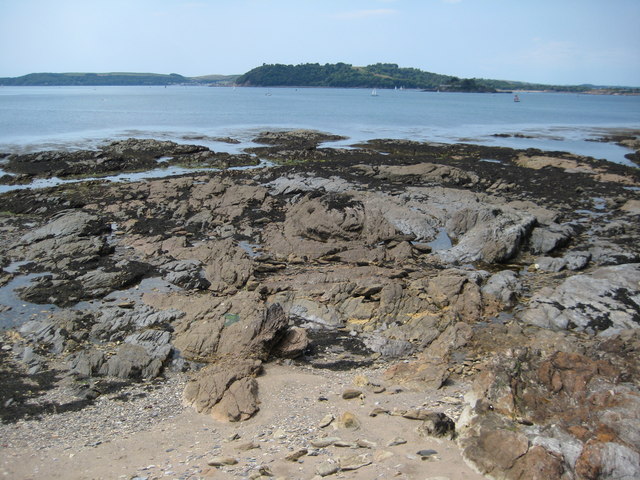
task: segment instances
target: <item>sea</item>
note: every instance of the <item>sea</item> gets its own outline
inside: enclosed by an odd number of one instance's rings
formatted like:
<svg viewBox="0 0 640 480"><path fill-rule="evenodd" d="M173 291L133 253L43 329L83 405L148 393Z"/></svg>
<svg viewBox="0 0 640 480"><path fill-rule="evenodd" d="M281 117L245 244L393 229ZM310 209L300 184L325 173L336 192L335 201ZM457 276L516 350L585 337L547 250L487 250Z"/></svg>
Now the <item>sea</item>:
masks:
<svg viewBox="0 0 640 480"><path fill-rule="evenodd" d="M387 138L450 143L467 143L571 152L633 166L624 156L629 150L613 144L592 141L614 129L640 129L640 97L583 95L548 93L519 93L520 102L515 102L512 94L475 94L424 92L413 90L377 90L377 96L367 89L272 88L233 88L194 86L170 86L166 87L0 87L0 153L25 153L46 150L94 149L109 141L131 138L152 138L205 145L213 150L235 153L254 145L252 141L260 132L284 129L313 129L349 137L339 142L326 142L326 146L346 147L375 138ZM54 305L37 305L25 302L16 295L16 289L29 283L38 274L18 275L8 284L0 289L0 304L10 306L11 310L0 313L0 329L19 324L44 310L53 311ZM178 167L148 172L116 175L105 180L124 181L182 173ZM15 189L44 187L71 180L43 179L28 185L0 185L0 193ZM22 263L18 262L4 268L8 271L17 271ZM221 141L225 136L234 139L239 143Z"/></svg>
<svg viewBox="0 0 640 480"><path fill-rule="evenodd" d="M375 138L388 138L451 143L467 143L571 152L633 166L624 156L629 150L614 144L591 141L605 134L608 129L640 129L640 96L593 95L531 92L518 92L520 102L515 102L512 94L443 93L401 89L377 91L375 96L369 89L211 87L178 85L165 87L0 87L0 153L23 153L46 150L95 148L108 141L129 138L152 138L205 145L216 151L236 152L253 145L252 140L260 131L298 128L313 129L349 137L344 141L328 143L327 146L345 146ZM234 144L219 141L220 137L231 137L241 143Z"/></svg>

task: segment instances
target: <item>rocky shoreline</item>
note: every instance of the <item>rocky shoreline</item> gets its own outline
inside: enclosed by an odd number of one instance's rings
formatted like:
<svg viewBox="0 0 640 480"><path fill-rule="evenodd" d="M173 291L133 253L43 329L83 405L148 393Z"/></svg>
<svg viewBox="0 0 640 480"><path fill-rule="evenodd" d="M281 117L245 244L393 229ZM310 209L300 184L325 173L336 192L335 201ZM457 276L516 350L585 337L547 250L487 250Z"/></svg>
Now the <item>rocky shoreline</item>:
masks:
<svg viewBox="0 0 640 480"><path fill-rule="evenodd" d="M27 447L22 434L33 425L55 425L57 417L79 418L99 404L106 415L118 402L173 385L172 393L184 388L181 401L217 422L243 422L258 428L267 413L260 404L273 366L341 381L341 391L292 403L291 409L332 404L332 432L317 426L329 414L320 406L309 413L309 427L287 444L287 428L265 463L201 464L178 478L204 478L208 475L297 478L336 475L347 478L381 478L376 473L422 479L428 470L412 465L416 452L393 453L369 422L386 417L385 427L410 421L423 437L451 437L472 468L491 478L589 479L637 477L640 473L640 395L637 358L640 347L640 173L638 169L559 152L379 139L344 149L321 146L340 137L313 131L263 132L255 141L264 144L237 155L217 154L202 147L147 140L115 142L96 152L53 152L7 157L3 169L14 174L4 182L24 182L35 177L98 175L156 167L159 161L198 167L257 165L263 158L281 166L248 170L198 171L188 175L114 185L96 179L47 189L14 191L0 195L0 285L10 286L18 277L32 280L15 291L20 301L44 306L25 320L11 304L1 313L12 329L3 332L0 368L4 451L14 453ZM361 407L356 414L339 410L351 394ZM295 461L303 473L293 473L285 456L306 449ZM173 393L162 415L181 410ZM145 415L136 428L146 430L153 422ZM301 423L293 414L289 431ZM457 399L447 409L445 397Z"/></svg>

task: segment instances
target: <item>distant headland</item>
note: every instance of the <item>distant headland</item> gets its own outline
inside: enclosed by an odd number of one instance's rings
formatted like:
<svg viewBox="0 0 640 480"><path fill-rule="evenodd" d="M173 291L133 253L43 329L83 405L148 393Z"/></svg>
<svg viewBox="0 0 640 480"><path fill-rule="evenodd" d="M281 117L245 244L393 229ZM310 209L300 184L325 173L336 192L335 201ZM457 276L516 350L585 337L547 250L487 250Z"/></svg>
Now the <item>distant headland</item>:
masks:
<svg viewBox="0 0 640 480"><path fill-rule="evenodd" d="M503 80L476 78L465 78L429 72L414 68L403 68L391 63L382 63L361 67L344 63L328 64L308 63L298 65L264 64L241 75L210 75L195 77L187 77L176 73L166 74L117 72L107 73L32 73L24 76L0 78L0 86L151 86L184 85L277 87L314 87L400 89L418 89L426 91L488 93L519 91L539 91L629 95L640 95L639 87L580 85L553 85Z"/></svg>

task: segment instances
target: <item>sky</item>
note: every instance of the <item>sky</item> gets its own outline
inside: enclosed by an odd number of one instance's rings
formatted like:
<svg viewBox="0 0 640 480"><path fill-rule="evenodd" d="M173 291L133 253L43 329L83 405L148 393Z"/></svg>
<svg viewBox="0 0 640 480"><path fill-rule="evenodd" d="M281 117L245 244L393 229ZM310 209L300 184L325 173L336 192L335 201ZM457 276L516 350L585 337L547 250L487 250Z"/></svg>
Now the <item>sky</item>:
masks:
<svg viewBox="0 0 640 480"><path fill-rule="evenodd" d="M18 76L34 72L136 72L177 73L187 76L214 74L239 74L266 63L347 63L359 66L382 62L465 78L487 78L556 84L583 84L640 86L640 0L0 0L0 76Z"/></svg>

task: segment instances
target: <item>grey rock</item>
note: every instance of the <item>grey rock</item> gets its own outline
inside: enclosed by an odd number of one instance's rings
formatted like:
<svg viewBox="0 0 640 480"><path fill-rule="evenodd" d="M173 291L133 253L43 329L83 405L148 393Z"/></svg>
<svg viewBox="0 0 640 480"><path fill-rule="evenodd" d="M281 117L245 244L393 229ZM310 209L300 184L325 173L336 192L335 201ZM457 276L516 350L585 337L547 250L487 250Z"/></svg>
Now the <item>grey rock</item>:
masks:
<svg viewBox="0 0 640 480"><path fill-rule="evenodd" d="M564 269L567 265L566 259L561 258L557 258L545 256L536 258L535 263L536 268L541 271L550 272L559 272Z"/></svg>
<svg viewBox="0 0 640 480"><path fill-rule="evenodd" d="M414 345L406 340L389 338L379 334L368 334L363 336L363 341L367 348L386 357L401 357L412 353L415 349Z"/></svg>
<svg viewBox="0 0 640 480"><path fill-rule="evenodd" d="M147 305L136 303L133 308L109 307L103 308L91 330L91 338L104 341L114 341L123 340L125 336L135 331L152 327L156 329L166 329L168 325L184 316L183 312L174 309L162 310L157 310Z"/></svg>
<svg viewBox="0 0 640 480"><path fill-rule="evenodd" d="M90 377L98 374L105 362L105 356L103 352L92 349L88 349L71 355L68 360L69 366L69 370L84 377Z"/></svg>
<svg viewBox="0 0 640 480"><path fill-rule="evenodd" d="M211 284L206 278L201 262L194 260L184 260L180 261L174 261L163 265L162 269L167 272L163 278L167 281L173 284L188 290L192 289L203 290L207 289Z"/></svg>
<svg viewBox="0 0 640 480"><path fill-rule="evenodd" d="M455 264L482 261L489 263L500 263L508 260L517 254L536 221L534 216L505 210L493 209L476 210L464 209L455 213L447 223L447 232L454 238L458 239L458 244L449 249L436 252L436 254L443 262Z"/></svg>
<svg viewBox="0 0 640 480"><path fill-rule="evenodd" d="M133 283L144 275L148 270L148 265L139 262L123 261L115 265L113 271L108 271L103 268L99 268L88 272L76 279L83 289L83 297L93 298L105 295L116 289L120 289Z"/></svg>
<svg viewBox="0 0 640 480"><path fill-rule="evenodd" d="M591 254L588 252L574 251L567 254L562 258L566 261L566 267L568 270L577 271L584 269L589 263L591 259Z"/></svg>
<svg viewBox="0 0 640 480"><path fill-rule="evenodd" d="M73 310L63 310L49 318L30 321L21 326L19 330L22 335L37 343L48 350L52 353L59 354L63 352L67 346L69 339L79 343L88 338L90 325L95 321L92 313Z"/></svg>
<svg viewBox="0 0 640 480"><path fill-rule="evenodd" d="M545 253L549 253L567 244L575 233L575 228L571 225L553 223L547 226L534 228L529 239L529 247L532 253L536 254Z"/></svg>
<svg viewBox="0 0 640 480"><path fill-rule="evenodd" d="M124 341L129 344L143 347L150 356L159 359L163 362L167 359L172 348L170 344L171 334L167 331L148 329L149 330L140 331L126 337Z"/></svg>
<svg viewBox="0 0 640 480"><path fill-rule="evenodd" d="M30 245L51 238L58 238L70 236L87 236L98 235L106 232L111 228L97 216L81 211L69 210L61 212L52 218L50 222L43 226L24 235L17 244L22 245Z"/></svg>
<svg viewBox="0 0 640 480"><path fill-rule="evenodd" d="M640 277L640 264L627 264L618 266L602 267L588 274L579 274L568 278L555 289L542 291L533 296L528 307L517 316L523 322L547 328L558 329L571 329L582 330L593 333L601 333L619 329L638 328L640 324L640 299L637 294Z"/></svg>
<svg viewBox="0 0 640 480"><path fill-rule="evenodd" d="M162 360L152 356L142 346L125 343L120 346L115 355L109 358L100 368L99 373L104 375L121 378L144 379L154 378L160 373L162 366Z"/></svg>
<svg viewBox="0 0 640 480"><path fill-rule="evenodd" d="M338 472L340 468L336 463L327 462L323 462L316 466L316 473L322 477L332 475Z"/></svg>
<svg viewBox="0 0 640 480"><path fill-rule="evenodd" d="M496 299L505 306L513 306L518 296L523 292L523 288L517 273L511 270L503 270L491 276L481 290L483 297L492 297Z"/></svg>

